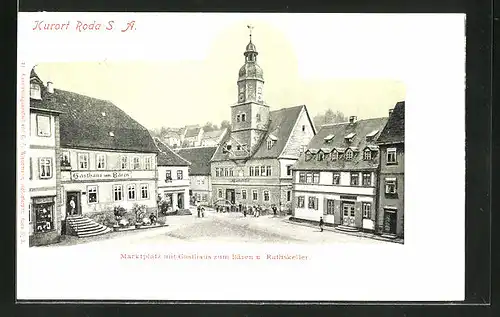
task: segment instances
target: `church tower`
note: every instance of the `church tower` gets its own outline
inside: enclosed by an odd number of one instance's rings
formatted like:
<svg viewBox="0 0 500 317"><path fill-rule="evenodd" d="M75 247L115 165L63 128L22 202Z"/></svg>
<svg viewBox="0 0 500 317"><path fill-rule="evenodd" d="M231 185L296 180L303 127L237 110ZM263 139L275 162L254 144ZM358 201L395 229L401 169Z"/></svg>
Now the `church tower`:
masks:
<svg viewBox="0 0 500 317"><path fill-rule="evenodd" d="M243 151L242 156L252 153L256 146L259 145L267 130L269 123L269 106L265 104L263 97L263 90L264 86L263 71L257 63L257 57L258 53L256 47L252 41L252 26L247 26L250 30L250 39L248 44L244 53L245 63L240 69L237 83L238 95L237 103L231 107L231 124L232 130L231 137L234 146Z"/></svg>

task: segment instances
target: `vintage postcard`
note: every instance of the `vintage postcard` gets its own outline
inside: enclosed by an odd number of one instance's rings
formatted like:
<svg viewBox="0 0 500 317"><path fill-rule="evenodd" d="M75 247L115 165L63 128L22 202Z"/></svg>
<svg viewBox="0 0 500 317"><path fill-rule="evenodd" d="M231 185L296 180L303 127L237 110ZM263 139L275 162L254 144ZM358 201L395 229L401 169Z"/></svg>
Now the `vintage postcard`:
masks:
<svg viewBox="0 0 500 317"><path fill-rule="evenodd" d="M17 300L61 300L310 301L439 301L464 300L465 52L464 15L350 14L130 13L43 13L19 13L18 86L18 119Z"/></svg>

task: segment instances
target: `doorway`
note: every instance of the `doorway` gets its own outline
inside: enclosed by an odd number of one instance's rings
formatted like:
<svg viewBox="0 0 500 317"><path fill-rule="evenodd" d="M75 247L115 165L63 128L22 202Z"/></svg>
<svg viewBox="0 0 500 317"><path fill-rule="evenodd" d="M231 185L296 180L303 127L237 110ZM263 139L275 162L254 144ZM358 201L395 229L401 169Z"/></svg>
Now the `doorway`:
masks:
<svg viewBox="0 0 500 317"><path fill-rule="evenodd" d="M66 203L66 216L70 216L81 215L81 192L67 192Z"/></svg>
<svg viewBox="0 0 500 317"><path fill-rule="evenodd" d="M342 202L342 225L347 226L355 226L355 206L353 202Z"/></svg>
<svg viewBox="0 0 500 317"><path fill-rule="evenodd" d="M233 205L235 202L235 190L233 189L227 189L226 192L226 200L230 201Z"/></svg>
<svg viewBox="0 0 500 317"><path fill-rule="evenodd" d="M178 193L177 200L177 204L179 209L184 209L184 193Z"/></svg>
<svg viewBox="0 0 500 317"><path fill-rule="evenodd" d="M384 209L384 222L383 229L384 233L389 234L395 235L396 233L396 228L397 210L389 209Z"/></svg>

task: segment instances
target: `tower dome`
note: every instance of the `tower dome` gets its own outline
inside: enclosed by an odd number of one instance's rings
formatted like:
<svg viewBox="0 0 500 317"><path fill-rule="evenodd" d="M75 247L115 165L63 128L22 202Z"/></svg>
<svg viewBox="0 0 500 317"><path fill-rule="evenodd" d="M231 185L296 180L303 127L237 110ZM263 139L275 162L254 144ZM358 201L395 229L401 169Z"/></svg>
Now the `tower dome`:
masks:
<svg viewBox="0 0 500 317"><path fill-rule="evenodd" d="M239 76L238 80L249 79L258 79L263 80L263 71L261 67L256 63L252 63L246 63L240 68L239 72Z"/></svg>

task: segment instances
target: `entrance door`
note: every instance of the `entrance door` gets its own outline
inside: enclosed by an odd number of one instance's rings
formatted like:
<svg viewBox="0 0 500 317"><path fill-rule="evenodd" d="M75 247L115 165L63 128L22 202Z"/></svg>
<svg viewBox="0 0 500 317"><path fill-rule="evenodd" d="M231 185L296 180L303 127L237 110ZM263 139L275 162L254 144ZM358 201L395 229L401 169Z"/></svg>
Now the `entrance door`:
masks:
<svg viewBox="0 0 500 317"><path fill-rule="evenodd" d="M385 209L384 212L384 224L383 229L384 227L384 233L391 234L396 234L396 217L397 213L396 210L391 210Z"/></svg>
<svg viewBox="0 0 500 317"><path fill-rule="evenodd" d="M233 189L227 189L226 192L226 199L232 203L233 205L235 202L235 190Z"/></svg>
<svg viewBox="0 0 500 317"><path fill-rule="evenodd" d="M342 221L342 225L349 226L355 226L355 208L354 203L350 202L343 202L342 205L342 214L343 212Z"/></svg>
<svg viewBox="0 0 500 317"><path fill-rule="evenodd" d="M178 193L177 202L178 200L178 208L180 209L184 209L184 193Z"/></svg>
<svg viewBox="0 0 500 317"><path fill-rule="evenodd" d="M79 215L81 214L81 201L80 196L81 198L81 193L79 192L67 192L66 203L66 216Z"/></svg>

